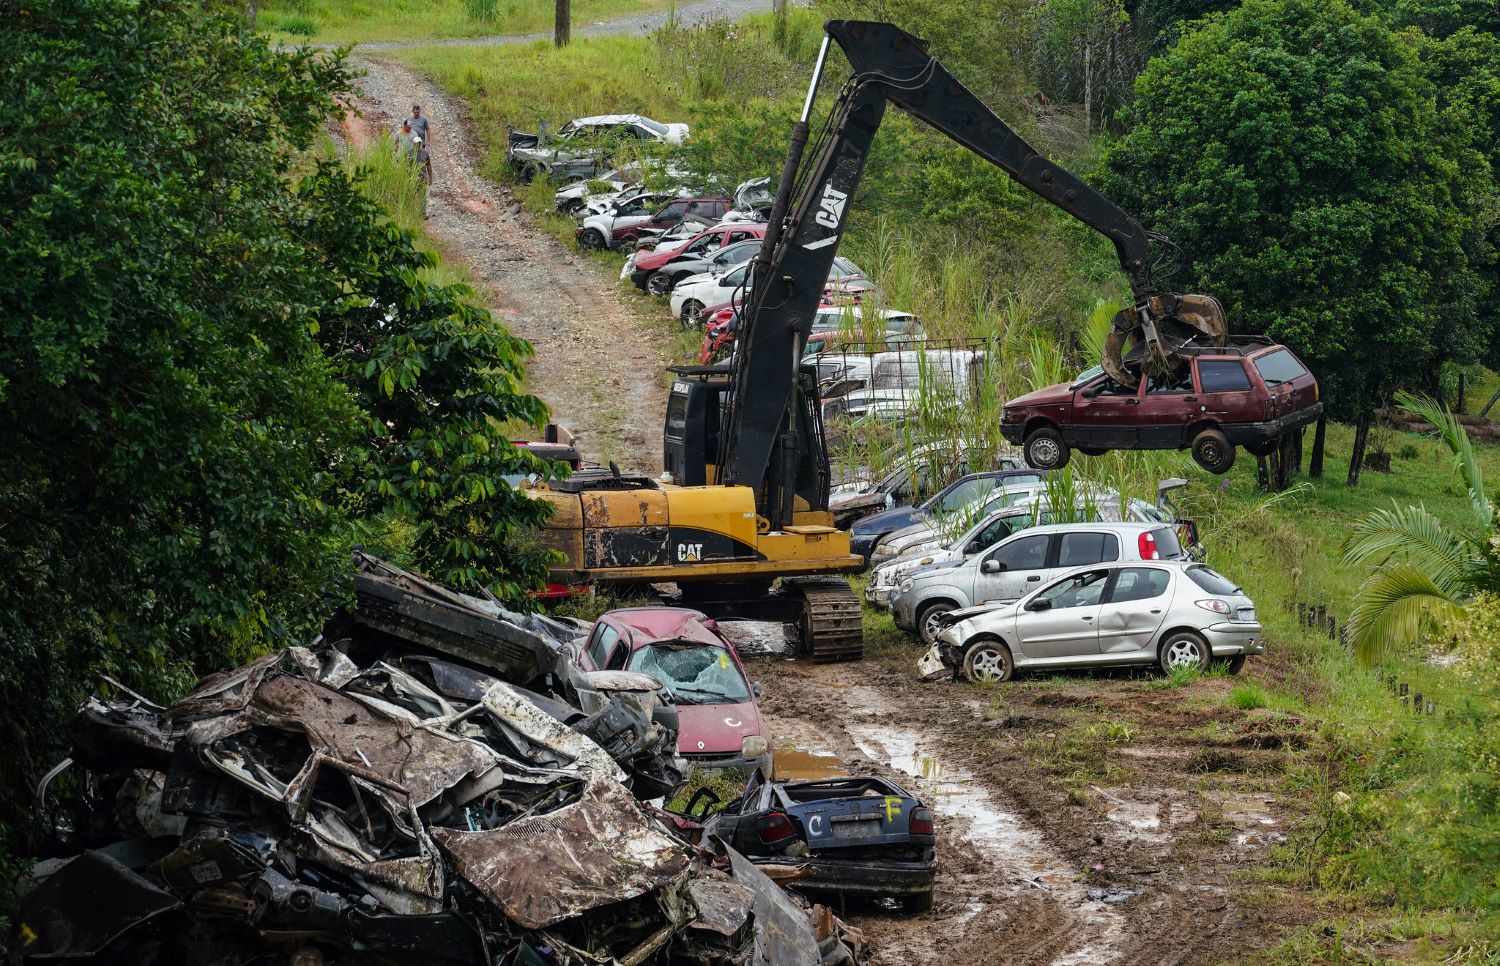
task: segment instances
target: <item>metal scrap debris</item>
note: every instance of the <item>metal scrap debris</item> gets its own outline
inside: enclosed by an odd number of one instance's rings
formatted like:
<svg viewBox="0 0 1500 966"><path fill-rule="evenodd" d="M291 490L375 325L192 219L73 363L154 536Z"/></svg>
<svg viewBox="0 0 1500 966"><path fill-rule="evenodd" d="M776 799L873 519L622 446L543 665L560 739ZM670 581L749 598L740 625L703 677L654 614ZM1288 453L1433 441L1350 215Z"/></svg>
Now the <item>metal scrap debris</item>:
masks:
<svg viewBox="0 0 1500 966"><path fill-rule="evenodd" d="M22 964L59 958L152 964L349 963L854 963L841 927L827 912L800 906L721 841L692 841L643 802L680 784L675 710L647 680L592 679L569 659L577 628L455 593L378 560L356 553L358 605L330 623L319 640L208 678L168 708L126 690L87 701L74 722L74 754L42 780L37 803L55 827L55 856L38 863L13 936L14 959Z"/></svg>

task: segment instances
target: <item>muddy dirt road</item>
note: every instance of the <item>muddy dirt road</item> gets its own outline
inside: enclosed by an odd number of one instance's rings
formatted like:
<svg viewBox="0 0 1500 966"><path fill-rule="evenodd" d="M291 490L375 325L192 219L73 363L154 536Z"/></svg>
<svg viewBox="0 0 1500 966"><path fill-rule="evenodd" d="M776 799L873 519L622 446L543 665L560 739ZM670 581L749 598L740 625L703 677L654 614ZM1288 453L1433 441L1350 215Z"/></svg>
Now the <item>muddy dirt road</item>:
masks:
<svg viewBox="0 0 1500 966"><path fill-rule="evenodd" d="M1301 918L1292 901L1255 885L1246 875L1281 838L1288 804L1275 789L1287 751L1305 741L1294 722L1230 710L1226 699L1231 683L1210 678L1179 689L1160 690L1152 678L1055 678L988 689L949 682L922 684L913 673L914 655L901 655L829 667L783 661L757 662L782 765L801 775L829 771L884 773L923 798L938 816L941 868L933 912L912 917L874 907L849 908L847 917L869 935L877 963L1136 964L1236 962L1275 942L1284 926Z"/></svg>
<svg viewBox="0 0 1500 966"><path fill-rule="evenodd" d="M1151 677L1068 677L1016 682L991 690L949 682L921 684L912 672L917 650L885 642L864 662L829 667L768 657L752 662L752 673L767 685L762 707L771 721L781 767L808 776L828 770L885 773L921 796L937 814L942 864L934 910L914 917L869 904L844 910L872 941L875 963L1140 964L1238 962L1276 941L1284 926L1305 919L1295 899L1246 875L1265 859L1298 803L1283 800L1279 776L1310 739L1296 717L1230 708L1228 680L1210 678L1174 689ZM615 276L572 253L515 212L508 192L474 173L475 146L461 113L434 85L399 65L369 58L362 118L346 123L348 138L358 143L420 101L433 119L435 174L430 229L449 256L464 263L493 311L538 351L530 366L530 385L579 436L590 457L618 459L622 468L658 471L666 357L662 333L621 306Z"/></svg>
<svg viewBox="0 0 1500 966"><path fill-rule="evenodd" d="M344 131L351 144L369 143L381 130L393 131L415 102L420 104L432 123L431 149L435 177L430 192L428 229L445 253L464 265L486 305L514 333L532 342L537 354L528 364L529 388L550 406L555 417L576 434L585 456L656 474L660 469L660 433L667 392L662 373L668 363L660 334L620 305L614 294L616 281L536 227L519 209L507 189L480 176L474 169L479 150L459 105L426 79L391 61L369 58L356 62L366 70L356 116L345 117Z"/></svg>

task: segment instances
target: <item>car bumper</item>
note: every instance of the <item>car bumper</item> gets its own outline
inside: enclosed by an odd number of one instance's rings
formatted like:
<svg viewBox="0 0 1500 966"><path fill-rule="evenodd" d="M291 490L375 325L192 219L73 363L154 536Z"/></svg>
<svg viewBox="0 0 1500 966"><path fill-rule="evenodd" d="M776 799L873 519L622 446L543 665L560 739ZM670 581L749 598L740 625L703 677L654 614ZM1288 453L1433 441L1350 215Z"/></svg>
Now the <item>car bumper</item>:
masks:
<svg viewBox="0 0 1500 966"><path fill-rule="evenodd" d="M1205 627L1202 631L1216 657L1242 654L1251 655L1263 654L1264 649L1264 640L1262 627L1258 623L1226 622Z"/></svg>
<svg viewBox="0 0 1500 966"><path fill-rule="evenodd" d="M865 598L867 602L882 609L890 609L892 600L896 592L894 586L867 584L865 591Z"/></svg>
<svg viewBox="0 0 1500 966"><path fill-rule="evenodd" d="M1314 422L1322 414L1324 406L1320 401L1312 405L1269 421L1250 423L1228 423L1224 425L1224 432L1231 443L1237 445L1253 444L1269 441L1283 434Z"/></svg>
<svg viewBox="0 0 1500 966"><path fill-rule="evenodd" d="M915 612L917 603L913 595L897 592L893 592L888 603L895 625L902 630L909 632L915 632L916 628Z"/></svg>
<svg viewBox="0 0 1500 966"><path fill-rule="evenodd" d="M632 283L638 288L644 291L646 287L647 281L652 272L638 269L633 269L629 276Z"/></svg>
<svg viewBox="0 0 1500 966"><path fill-rule="evenodd" d="M851 552L859 554L869 561L875 546L882 534L852 534L850 540Z"/></svg>
<svg viewBox="0 0 1500 966"><path fill-rule="evenodd" d="M1025 423L1002 424L1000 428L1003 437L1010 443L1014 445L1021 445L1024 441L1024 435Z"/></svg>
<svg viewBox="0 0 1500 966"><path fill-rule="evenodd" d="M802 891L868 896L900 896L926 893L932 890L937 868L936 849L927 849L924 859L916 861L862 858L836 858L822 854L794 863L783 860L755 862L775 881Z"/></svg>
<svg viewBox="0 0 1500 966"><path fill-rule="evenodd" d="M711 754L682 752L680 756L687 762L689 768L701 772L733 771L747 776L757 771L768 777L772 774L773 758L771 752L758 756L748 757L738 753L721 753Z"/></svg>

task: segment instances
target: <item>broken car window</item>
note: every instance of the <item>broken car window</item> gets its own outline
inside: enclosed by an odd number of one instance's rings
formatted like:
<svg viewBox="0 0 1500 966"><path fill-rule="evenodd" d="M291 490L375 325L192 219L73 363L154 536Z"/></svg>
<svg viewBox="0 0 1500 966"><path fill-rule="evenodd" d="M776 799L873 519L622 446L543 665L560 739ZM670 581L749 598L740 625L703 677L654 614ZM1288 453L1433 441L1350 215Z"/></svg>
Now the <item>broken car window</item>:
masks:
<svg viewBox="0 0 1500 966"><path fill-rule="evenodd" d="M1148 394L1189 393L1194 390L1190 366L1185 366L1166 376L1152 375L1149 381L1147 390Z"/></svg>
<svg viewBox="0 0 1500 966"><path fill-rule="evenodd" d="M745 701L749 699L749 689L744 678L727 650L709 645L688 646L665 644L651 644L636 650L630 660L628 670L644 673L663 683L679 703L690 704Z"/></svg>

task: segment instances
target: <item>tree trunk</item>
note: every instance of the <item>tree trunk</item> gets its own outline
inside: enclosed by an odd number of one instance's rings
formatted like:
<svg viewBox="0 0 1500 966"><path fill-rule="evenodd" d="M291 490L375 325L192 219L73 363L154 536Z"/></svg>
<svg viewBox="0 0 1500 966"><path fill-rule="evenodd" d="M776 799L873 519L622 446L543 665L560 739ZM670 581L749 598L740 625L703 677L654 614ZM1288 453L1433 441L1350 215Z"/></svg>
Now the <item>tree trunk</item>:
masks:
<svg viewBox="0 0 1500 966"><path fill-rule="evenodd" d="M1457 403L1456 412L1461 415L1465 413L1466 377L1464 371L1460 370L1458 377L1457 398Z"/></svg>
<svg viewBox="0 0 1500 966"><path fill-rule="evenodd" d="M1300 474L1303 468L1304 439L1305 433L1305 426L1297 430L1294 438L1293 461L1293 467L1292 471L1293 475Z"/></svg>
<svg viewBox="0 0 1500 966"><path fill-rule="evenodd" d="M1257 456L1257 486L1259 490L1266 492L1270 491L1271 476L1268 465L1268 458L1265 456Z"/></svg>
<svg viewBox="0 0 1500 966"><path fill-rule="evenodd" d="M554 41L555 47L559 48L569 45L571 37L571 0L556 0L555 9L555 24Z"/></svg>
<svg viewBox="0 0 1500 966"><path fill-rule="evenodd" d="M1350 460L1347 481L1349 487L1357 486L1363 461L1371 418L1369 413L1362 413L1357 421L1353 449Z"/></svg>
<svg viewBox="0 0 1500 966"><path fill-rule="evenodd" d="M1320 415L1316 424L1314 440L1309 470L1309 477L1322 477L1323 471L1326 426L1327 420L1326 415Z"/></svg>
<svg viewBox="0 0 1500 966"><path fill-rule="evenodd" d="M258 16L258 0L246 0L245 7L245 18L249 29L253 31L255 29Z"/></svg>
<svg viewBox="0 0 1500 966"><path fill-rule="evenodd" d="M1091 134L1092 114L1092 64L1091 60L1092 44L1085 44L1084 51L1084 132L1086 137Z"/></svg>
<svg viewBox="0 0 1500 966"><path fill-rule="evenodd" d="M1274 457L1276 473L1273 482L1275 492L1282 492L1288 488L1296 471L1296 455L1298 435L1289 433L1281 438L1276 447L1277 451Z"/></svg>

